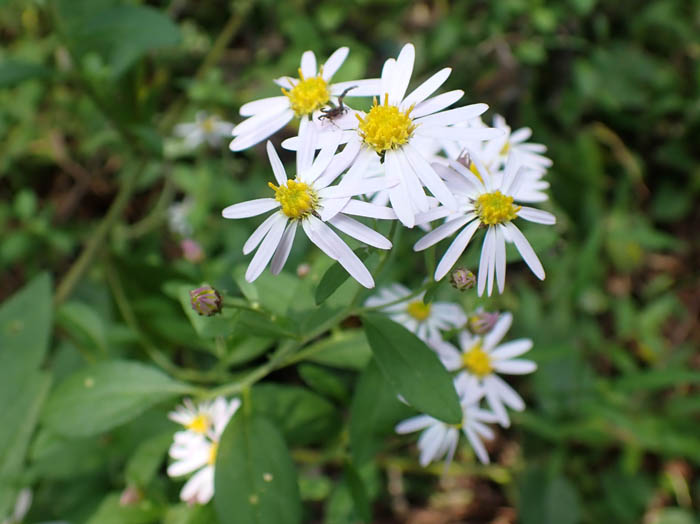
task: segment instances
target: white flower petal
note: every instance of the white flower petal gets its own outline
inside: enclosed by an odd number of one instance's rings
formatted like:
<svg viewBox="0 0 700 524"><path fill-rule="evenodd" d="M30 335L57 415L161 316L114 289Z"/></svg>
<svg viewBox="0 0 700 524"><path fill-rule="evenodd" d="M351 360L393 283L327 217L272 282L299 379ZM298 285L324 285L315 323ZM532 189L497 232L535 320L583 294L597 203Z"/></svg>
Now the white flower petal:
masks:
<svg viewBox="0 0 700 524"><path fill-rule="evenodd" d="M512 222L508 222L505 226L511 240L515 245L525 262L539 280L544 280L545 276L545 272L540 261L528 241L522 233Z"/></svg>
<svg viewBox="0 0 700 524"><path fill-rule="evenodd" d="M495 246L495 270L499 293L503 293L505 285L506 267L506 242L503 236L502 230L502 226L494 228L495 236L494 244Z"/></svg>
<svg viewBox="0 0 700 524"><path fill-rule="evenodd" d="M382 249L390 249L392 245L390 241L380 234L364 224L341 213L339 213L328 222L346 234L368 245Z"/></svg>
<svg viewBox="0 0 700 524"><path fill-rule="evenodd" d="M431 231L415 243L413 247L414 251L421 251L437 243L451 235L474 219L475 215L472 213L449 220L435 229Z"/></svg>
<svg viewBox="0 0 700 524"><path fill-rule="evenodd" d="M513 315L509 312L501 314L493 327L483 338L483 347L485 351L489 352L496 347L497 344L501 341L512 325Z"/></svg>
<svg viewBox="0 0 700 524"><path fill-rule="evenodd" d="M383 103L385 95L390 93L396 64L396 60L392 58L388 58L385 62L382 69L381 76L381 103Z"/></svg>
<svg viewBox="0 0 700 524"><path fill-rule="evenodd" d="M403 100L399 106L400 110L404 111L412 105L416 105L422 102L434 92L442 86L451 73L451 68L447 67L437 72L425 81L414 90Z"/></svg>
<svg viewBox="0 0 700 524"><path fill-rule="evenodd" d="M352 90L347 92L346 97L358 97L379 95L381 92L381 80L377 78L372 79L366 79L334 83L331 87L331 93L337 96L350 87L354 87Z"/></svg>
<svg viewBox="0 0 700 524"><path fill-rule="evenodd" d="M488 454L485 447L481 441L479 437L469 426L464 428L464 432L471 446L480 462L484 464L489 464L489 459Z"/></svg>
<svg viewBox="0 0 700 524"><path fill-rule="evenodd" d="M411 113L411 117L415 119L441 111L458 101L464 95L464 91L460 90L454 90L436 96L426 100L418 104Z"/></svg>
<svg viewBox="0 0 700 524"><path fill-rule="evenodd" d="M250 147L258 143L267 138L286 125L294 116L294 112L290 109L260 123L258 127L244 134L238 135L229 145L229 149L234 152L241 151Z"/></svg>
<svg viewBox="0 0 700 524"><path fill-rule="evenodd" d="M214 468L210 466L201 470L191 477L181 490L180 499L186 502L191 502L195 501L200 504L205 504L210 501L214 493Z"/></svg>
<svg viewBox="0 0 700 524"><path fill-rule="evenodd" d="M300 146L296 154L296 170L297 176L309 170L310 169L314 159L316 139L316 127L307 119L301 119L298 135L300 139Z"/></svg>
<svg viewBox="0 0 700 524"><path fill-rule="evenodd" d="M260 245L249 265L245 275L246 281L252 282L260 276L274 254L277 247L284 232L288 219L283 213L276 213L272 226Z"/></svg>
<svg viewBox="0 0 700 524"><path fill-rule="evenodd" d="M396 219L396 214L391 208L377 205L359 200L351 199L342 210L342 213L347 214L371 218L392 220Z"/></svg>
<svg viewBox="0 0 700 524"><path fill-rule="evenodd" d="M533 344L532 340L528 339L519 339L499 345L490 354L490 356L493 361L504 360L519 356L527 352L532 348Z"/></svg>
<svg viewBox="0 0 700 524"><path fill-rule="evenodd" d="M525 409L525 404L523 400L517 392L503 380L499 377L493 374L489 379L499 398L512 409L517 411L521 411Z"/></svg>
<svg viewBox="0 0 700 524"><path fill-rule="evenodd" d="M298 175L300 179L307 183L313 183L321 176L333 160L336 155L336 151L339 143L341 133L333 133L335 140L322 148L309 169L303 172L298 171ZM314 183L314 186L319 188L326 187ZM318 136L316 130L314 133L314 137ZM313 156L313 150L311 154Z"/></svg>
<svg viewBox="0 0 700 524"><path fill-rule="evenodd" d="M482 114L488 109L488 105L482 103L478 103L443 111L417 119L416 122L427 126L432 126L437 125L444 126L466 122Z"/></svg>
<svg viewBox="0 0 700 524"><path fill-rule="evenodd" d="M307 50L302 54L301 61L301 71L305 78L315 77L317 73L317 64L315 55L313 51Z"/></svg>
<svg viewBox="0 0 700 524"><path fill-rule="evenodd" d="M514 359L510 360L494 362L493 365L494 369L500 373L518 375L533 373L537 367L535 363L531 361L522 359Z"/></svg>
<svg viewBox="0 0 700 524"><path fill-rule="evenodd" d="M435 422L435 419L427 415L420 415L405 420L396 425L395 429L396 433L403 434L411 433L425 428Z"/></svg>
<svg viewBox="0 0 700 524"><path fill-rule="evenodd" d="M389 198L392 208L400 222L406 227L413 228L415 224L415 216L409 195L405 184L399 184L389 189Z"/></svg>
<svg viewBox="0 0 700 524"><path fill-rule="evenodd" d="M410 144L406 144L401 150L403 152L419 178L431 192L441 203L449 208L456 209L457 203L452 193L420 152L413 148ZM427 207L426 210L420 209L420 211L427 211Z"/></svg>
<svg viewBox="0 0 700 524"><path fill-rule="evenodd" d="M245 243L243 247L243 254L246 255L253 251L259 244L275 222L280 213L274 213L267 218L251 235Z"/></svg>
<svg viewBox="0 0 700 524"><path fill-rule="evenodd" d="M423 188L423 184L419 177L419 171L410 163L405 150L410 144L406 144L404 148L388 152L385 157L385 164L388 170L390 164L386 163L386 158L390 156L392 157L394 169L392 173L387 176L388 181L397 180L401 183L405 184L414 213L419 212L428 212L430 204L428 198Z"/></svg>
<svg viewBox="0 0 700 524"><path fill-rule="evenodd" d="M246 103L239 110L240 115L246 117L257 115L259 113L265 113L280 112L290 107L289 97L284 95L265 98Z"/></svg>
<svg viewBox="0 0 700 524"><path fill-rule="evenodd" d="M490 140L499 136L503 132L494 128L472 128L452 126L428 125L423 125L416 128L415 134L418 135L439 140L467 141L468 142Z"/></svg>
<svg viewBox="0 0 700 524"><path fill-rule="evenodd" d="M494 414L498 419L498 423L502 426L506 428L510 426L510 420L506 410L501 400L501 391L499 381L502 382L499 378L494 375L491 375L484 378L484 388L487 401Z"/></svg>
<svg viewBox="0 0 700 524"><path fill-rule="evenodd" d="M448 248L437 266L435 274L435 280L441 280L454 265L466 248L473 235L479 226L479 221L475 220L468 224L457 236Z"/></svg>
<svg viewBox="0 0 700 524"><path fill-rule="evenodd" d="M276 275L280 273L286 262L292 247L295 236L297 225L297 221L291 220L288 224L283 234L279 244L272 259L270 268L272 274Z"/></svg>
<svg viewBox="0 0 700 524"><path fill-rule="evenodd" d="M524 219L532 222L539 223L547 225L552 225L556 223L556 219L554 215L546 211L545 211L530 207L524 206L517 212L518 216Z"/></svg>
<svg viewBox="0 0 700 524"><path fill-rule="evenodd" d="M311 215L303 224L304 230L308 235L310 240L329 256L339 262L341 266L345 268L352 277L365 287L370 288L374 287L374 281L371 275L362 262L337 234L330 229L327 225Z"/></svg>
<svg viewBox="0 0 700 524"><path fill-rule="evenodd" d="M346 47L341 47L332 53L323 65L322 70L322 78L327 81L329 81L346 60L350 49Z"/></svg>
<svg viewBox="0 0 700 524"><path fill-rule="evenodd" d="M272 143L268 140L266 144L266 148L268 155L269 161L271 165L274 175L278 185L286 185L288 179L287 178L286 172L284 167Z"/></svg>
<svg viewBox="0 0 700 524"><path fill-rule="evenodd" d="M412 43L408 43L404 45L397 58L389 93L389 103L393 105L399 105L405 94L412 75L415 57L415 49Z"/></svg>
<svg viewBox="0 0 700 524"><path fill-rule="evenodd" d="M272 198L260 198L232 205L225 208L222 212L222 217L229 219L235 219L246 218L256 216L276 208L280 206L279 202Z"/></svg>

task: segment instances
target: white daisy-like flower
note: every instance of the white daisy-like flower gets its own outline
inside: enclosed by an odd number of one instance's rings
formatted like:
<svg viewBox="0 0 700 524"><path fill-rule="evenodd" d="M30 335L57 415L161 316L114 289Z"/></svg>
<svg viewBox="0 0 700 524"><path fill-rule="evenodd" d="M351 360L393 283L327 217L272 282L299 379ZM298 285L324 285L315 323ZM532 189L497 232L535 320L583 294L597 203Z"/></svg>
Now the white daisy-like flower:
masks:
<svg viewBox="0 0 700 524"><path fill-rule="evenodd" d="M458 425L450 425L428 415L420 415L404 420L396 426L395 431L400 434L404 434L422 430L417 444L420 451L419 462L423 467L446 456L446 468L451 463L458 445L460 428L467 438L478 459L485 464L489 463L488 453L481 439L493 440L494 432L485 424L496 422L497 418L495 414L479 407L479 402L483 395L483 391L478 387L473 386L465 387L464 381L460 384L456 382L455 385L460 395L460 401L463 413L463 422Z"/></svg>
<svg viewBox="0 0 700 524"><path fill-rule="evenodd" d="M450 371L460 371L456 381L459 386L465 388L482 387L488 403L502 426L508 427L510 423L506 406L521 412L525 407L525 403L515 390L504 381L498 374L511 374L516 375L529 374L536 370L536 364L530 360L515 358L529 351L533 345L531 340L523 338L499 344L512 324L512 315L504 312L489 333L482 336L473 335L466 331L461 332L459 336L460 350L446 341L437 341L433 346L444 365Z"/></svg>
<svg viewBox="0 0 700 524"><path fill-rule="evenodd" d="M548 212L516 204L525 190L522 170L513 156L507 165L503 177L493 177L476 156L470 153L470 159L474 164L474 169L469 169L460 163L450 160L450 168L436 164L432 165L446 181L459 203L458 212L444 206L420 215L416 220L423 222L448 217L447 221L424 236L414 246L414 251L421 251L460 231L446 251L436 268L435 279L440 280L449 272L464 251L479 226L486 228L478 272L478 294L482 295L486 287L491 296L495 275L499 292L504 292L506 270L506 242L513 242L527 265L540 280L545 279L545 272L537 256L528 241L513 221L517 218L548 225L555 224L555 216Z"/></svg>
<svg viewBox="0 0 700 524"><path fill-rule="evenodd" d="M188 237L192 235L193 229L188 217L193 205L192 199L188 198L179 202L175 202L169 206L167 211L168 219L168 228L174 233L183 237Z"/></svg>
<svg viewBox="0 0 700 524"><path fill-rule="evenodd" d="M195 122L189 123L182 123L175 126L174 132L176 136L183 138L186 145L189 149L194 149L205 141L211 146L215 147L219 145L223 137L230 137L232 131L234 127L232 123L221 120L219 116L215 115L209 115L203 111L196 113Z"/></svg>
<svg viewBox="0 0 700 524"><path fill-rule="evenodd" d="M494 159L493 163L486 165L492 170L505 165L510 154L517 154L522 165L537 171L544 172L552 165L552 161L543 154L548 150L544 144L526 142L532 135L532 130L528 127L523 127L513 132L502 115L495 114L493 120L494 127L503 131L503 134L486 143L484 149L484 157Z"/></svg>
<svg viewBox="0 0 700 524"><path fill-rule="evenodd" d="M268 138L296 117L300 118L300 134L315 112L328 105L338 103L337 97L347 89L352 87L346 96L352 97L377 95L380 84L379 79L367 79L345 82L331 83L332 78L348 56L349 50L346 46L335 51L322 66L318 69L315 55L311 50L303 53L299 70L299 78L284 77L274 80L282 89L283 95L260 99L243 105L240 110L241 116L248 118L233 128L234 139L229 146L232 151L242 151Z"/></svg>
<svg viewBox="0 0 700 524"><path fill-rule="evenodd" d="M424 186L444 205L455 209L457 205L454 196L430 164L430 158L424 152L430 149L424 142L444 139L457 140L486 140L500 135L502 131L490 128L459 127L454 125L477 117L487 110L487 104L476 104L445 110L463 96L463 91L456 90L430 97L449 77L452 68L445 68L433 75L406 96L406 91L413 72L415 53L413 44L405 44L397 58L386 60L381 74L380 103L376 100L369 112L351 111L344 117L322 127L324 136L338 134L342 136L341 142L348 142L348 147L360 148L354 164L366 167L375 155L380 156L392 207L400 221L411 229L416 223L415 214L429 210L429 202ZM354 176L364 177L364 168L353 173L348 172L339 185L356 183ZM282 146L295 149L297 141L287 140ZM337 212L343 204L338 203Z"/></svg>
<svg viewBox="0 0 700 524"><path fill-rule="evenodd" d="M346 195L357 195L367 192L367 184L361 182L352 187L344 186L341 196L337 196L337 187L328 187L347 166L349 148L334 156L337 142L324 147L314 161L315 130L311 127L301 135L302 149L297 152L297 174L295 179L288 179L284 167L271 143L267 142L267 149L273 172L278 185L268 184L274 192L274 198L262 198L229 206L222 211L224 218L236 219L256 216L271 210L277 210L260 225L243 246L243 253L247 254L258 248L246 272L246 279L251 282L258 278L269 262L273 274L279 274L288 257L299 224L309 239L327 255L341 264L349 274L365 287L374 287L374 281L369 271L359 258L328 224L361 242L380 249L390 249L392 244L388 239L362 223L348 216L353 215L381 219L395 219L395 214L390 208L380 207L364 201L345 199ZM326 207L339 200L344 201L340 211L329 218L325 217Z"/></svg>
<svg viewBox="0 0 700 524"><path fill-rule="evenodd" d="M367 299L365 303L366 307L378 308L385 313L394 321L402 325L425 341L436 339L441 339L441 331L462 328L468 319L461 307L457 304L445 302L434 302L427 304L423 303L424 292L411 298L407 298L413 293L401 284L396 283L380 289L377 294Z"/></svg>
<svg viewBox="0 0 700 524"><path fill-rule="evenodd" d="M240 400L235 398L230 401L218 396L214 401L195 406L191 401L186 400L183 405L170 414L170 418L185 426L188 430L175 433L174 441L169 450L169 455L173 460L166 471L170 477L179 477L194 473L183 487L180 493L181 500L192 503L207 504L214 494L214 479L215 465L220 438L227 424L240 406Z"/></svg>

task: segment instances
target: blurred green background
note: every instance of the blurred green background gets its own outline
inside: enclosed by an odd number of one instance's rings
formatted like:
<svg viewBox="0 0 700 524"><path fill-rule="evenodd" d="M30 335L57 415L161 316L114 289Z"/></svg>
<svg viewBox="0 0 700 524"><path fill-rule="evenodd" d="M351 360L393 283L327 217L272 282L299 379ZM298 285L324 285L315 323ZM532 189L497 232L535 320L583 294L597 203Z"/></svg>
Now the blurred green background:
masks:
<svg viewBox="0 0 700 524"><path fill-rule="evenodd" d="M49 270L58 284L57 301L90 306L110 352L133 355L134 333L105 283L115 271L138 302L142 329L174 343L191 334L175 327L185 318L179 305L158 288L165 275L233 288L231 269L245 261L239 250L254 221L222 221L219 210L234 202L265 194L269 168L261 146L234 156L225 146L188 153L172 135L172 127L203 109L236 123L242 103L279 92L270 79L295 72L301 52L312 48L321 60L342 44L351 47L350 57L337 76L339 80L378 75L382 62L410 40L417 46L415 82L446 65L454 70L444 89L465 89L467 103L486 102L515 128L532 126L534 141L546 144L554 164L548 175L556 228L532 228L533 244L547 270L547 280L538 283L518 264L511 269L505 295L479 304L514 311L514 335L534 338L538 372L515 383L529 406L489 447L495 469L455 474L440 483L437 475L422 473L406 448L392 450L375 489L375 522L473 522L543 524L608 523L683 524L697 522L700 499L700 330L698 323L700 308L700 3L689 1L506 0L449 2L359 1L224 1L0 0L0 299L4 300L41 270ZM105 494L123 489L122 471L129 447L125 447L75 464L34 470L39 481L30 522L59 518L86 523ZM55 347L49 363L59 379L91 356L76 310L58 309ZM167 207L189 196L193 237L203 246L207 260L195 265L182 259L176 238L167 228ZM317 479L302 489L320 522L351 522L345 499L323 505L331 489ZM421 255L411 255L405 238L407 254L392 277L417 285L425 271ZM102 236L82 275L68 273L84 243ZM298 245L287 265L290 269L317 256ZM444 299L476 303L447 288L440 291ZM110 208L114 217L108 230L97 226ZM273 138L276 144L295 130L289 129Z"/></svg>

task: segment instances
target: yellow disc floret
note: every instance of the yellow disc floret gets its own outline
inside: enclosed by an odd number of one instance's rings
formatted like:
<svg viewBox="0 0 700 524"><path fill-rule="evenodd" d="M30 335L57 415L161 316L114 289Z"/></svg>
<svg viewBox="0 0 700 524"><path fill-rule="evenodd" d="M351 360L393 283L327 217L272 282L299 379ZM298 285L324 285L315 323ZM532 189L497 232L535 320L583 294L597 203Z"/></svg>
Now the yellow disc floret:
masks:
<svg viewBox="0 0 700 524"><path fill-rule="evenodd" d="M491 373L493 370L490 357L488 353L482 349L481 342L477 342L470 350L462 354L462 361L464 368L465 368L474 375L481 378Z"/></svg>
<svg viewBox="0 0 700 524"><path fill-rule="evenodd" d="M480 195L476 200L474 204L476 213L481 222L488 225L495 225L511 221L517 217L517 213L521 208L521 206L513 206L513 197L505 195L498 190L493 192Z"/></svg>
<svg viewBox="0 0 700 524"><path fill-rule="evenodd" d="M215 126L217 121L217 117L211 116L203 120L200 125L202 130L206 133L209 134L213 133L215 130Z"/></svg>
<svg viewBox="0 0 700 524"><path fill-rule="evenodd" d="M390 149L398 148L409 141L416 127L410 116L413 106L403 112L396 106L388 104L388 94L385 94L384 105L378 105L375 97L373 106L364 118L356 115L359 121L359 132L364 142L380 154Z"/></svg>
<svg viewBox="0 0 700 524"><path fill-rule="evenodd" d="M189 430L202 434L206 433L209 429L210 421L209 417L205 414L200 413L189 422L185 427Z"/></svg>
<svg viewBox="0 0 700 524"><path fill-rule="evenodd" d="M211 446L210 447L208 461L207 461L209 465L213 465L215 464L218 451L218 442L212 442Z"/></svg>
<svg viewBox="0 0 700 524"><path fill-rule="evenodd" d="M407 307L407 313L412 317L419 322L423 322L429 317L431 309L431 304L425 304L422 300L418 300L409 303Z"/></svg>
<svg viewBox="0 0 700 524"><path fill-rule="evenodd" d="M299 82L290 90L282 88L283 94L289 98L291 107L295 114L299 117L310 114L324 106L330 101L331 92L328 84L323 78L321 73L317 76L306 78L305 79L300 68L298 72L300 78Z"/></svg>
<svg viewBox="0 0 700 524"><path fill-rule="evenodd" d="M268 183L269 187L275 191L275 198L281 205L282 212L291 219L296 220L302 219L308 217L316 208L318 204L318 198L314 190L306 183L296 180L288 180L286 185L275 186L274 184Z"/></svg>

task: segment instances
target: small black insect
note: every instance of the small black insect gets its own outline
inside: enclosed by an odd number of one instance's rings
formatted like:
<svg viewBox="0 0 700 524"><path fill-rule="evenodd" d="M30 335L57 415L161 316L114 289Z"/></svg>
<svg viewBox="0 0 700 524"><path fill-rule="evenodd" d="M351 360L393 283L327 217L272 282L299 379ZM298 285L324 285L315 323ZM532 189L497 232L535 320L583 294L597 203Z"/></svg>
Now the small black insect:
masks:
<svg viewBox="0 0 700 524"><path fill-rule="evenodd" d="M327 108L323 108L320 110L323 114L318 117L319 120L323 119L327 119L331 122L347 112L348 108L343 104L343 100L347 93L351 90L356 88L358 86L350 86L341 93L338 98L338 105L336 106L333 102L329 102L331 107Z"/></svg>

